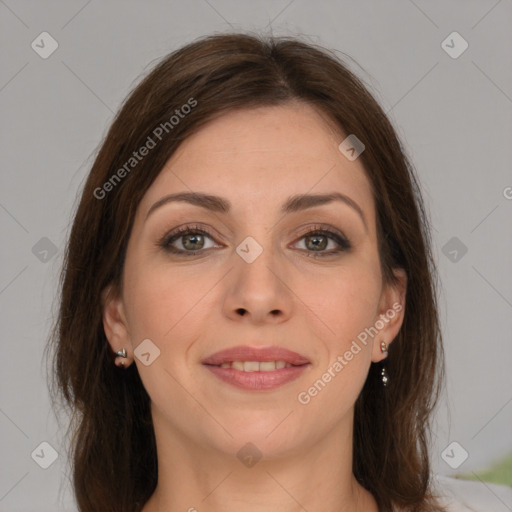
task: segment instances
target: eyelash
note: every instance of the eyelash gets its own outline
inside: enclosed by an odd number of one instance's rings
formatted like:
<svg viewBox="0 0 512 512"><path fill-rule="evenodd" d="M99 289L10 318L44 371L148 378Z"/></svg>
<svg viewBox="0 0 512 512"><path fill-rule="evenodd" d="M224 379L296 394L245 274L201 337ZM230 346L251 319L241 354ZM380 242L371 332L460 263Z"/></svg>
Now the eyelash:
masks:
<svg viewBox="0 0 512 512"><path fill-rule="evenodd" d="M180 256L188 257L197 255L208 250L189 251L178 249L172 246L172 243L186 235L195 234L206 236L213 239L212 234L207 230L195 225L185 225L166 235L156 244L167 252ZM337 249L326 252L305 251L310 253L308 257L318 258L327 257L345 251L350 250L352 246L348 239L342 234L325 228L318 224L305 233L303 233L297 241L307 237L318 235L327 237L337 243L339 247Z"/></svg>

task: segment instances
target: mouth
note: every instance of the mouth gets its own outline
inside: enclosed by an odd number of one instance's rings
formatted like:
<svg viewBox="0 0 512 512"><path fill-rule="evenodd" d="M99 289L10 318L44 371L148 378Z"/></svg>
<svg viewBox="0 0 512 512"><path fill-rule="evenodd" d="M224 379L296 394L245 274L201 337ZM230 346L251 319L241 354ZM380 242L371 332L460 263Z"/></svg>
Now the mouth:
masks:
<svg viewBox="0 0 512 512"><path fill-rule="evenodd" d="M311 363L305 356L280 347L256 348L245 346L240 346L215 353L202 361L203 365L222 381L238 388L255 391L260 390L268 390L276 388L298 378Z"/></svg>
<svg viewBox="0 0 512 512"><path fill-rule="evenodd" d="M306 357L296 352L280 347L262 347L236 346L215 353L203 360L202 364L218 366L228 363L232 364L236 363L236 369L242 369L237 363L244 363L244 368L246 363L251 363L247 367L247 371L258 371L253 363L274 363L279 365L278 369L281 369L283 361L285 365L298 366L311 363ZM267 365L270 370L276 369Z"/></svg>
<svg viewBox="0 0 512 512"><path fill-rule="evenodd" d="M294 366L302 366L300 365L293 365L283 360L279 360L275 361L239 361L225 362L219 365L212 365L222 368L232 368L240 371L249 372L254 372L258 371L265 372L273 371Z"/></svg>

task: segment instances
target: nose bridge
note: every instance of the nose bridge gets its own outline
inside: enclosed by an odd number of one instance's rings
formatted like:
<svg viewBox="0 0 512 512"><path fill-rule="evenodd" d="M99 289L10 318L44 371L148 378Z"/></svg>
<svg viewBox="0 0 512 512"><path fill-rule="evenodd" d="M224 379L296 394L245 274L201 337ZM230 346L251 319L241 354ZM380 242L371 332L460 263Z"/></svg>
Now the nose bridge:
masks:
<svg viewBox="0 0 512 512"><path fill-rule="evenodd" d="M290 306L289 292L284 284L283 270L273 244L271 233L246 237L236 248L233 271L231 275L231 286L227 300L228 314L236 313L249 316L262 321L269 316L281 316L289 314Z"/></svg>
<svg viewBox="0 0 512 512"><path fill-rule="evenodd" d="M235 262L236 272L236 277L238 281L243 281L246 285L250 284L252 288L268 291L275 285L277 261L276 260L276 253L274 249L271 234L257 235L259 240L252 236L248 236L237 246L236 251L239 260Z"/></svg>

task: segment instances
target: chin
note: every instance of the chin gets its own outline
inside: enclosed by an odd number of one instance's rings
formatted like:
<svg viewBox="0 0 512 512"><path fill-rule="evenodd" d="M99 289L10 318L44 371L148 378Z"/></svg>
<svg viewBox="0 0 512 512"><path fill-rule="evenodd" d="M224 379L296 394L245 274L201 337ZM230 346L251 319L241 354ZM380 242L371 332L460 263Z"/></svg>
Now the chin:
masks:
<svg viewBox="0 0 512 512"><path fill-rule="evenodd" d="M304 427L296 424L296 419L291 411L284 413L281 409L280 413L268 414L265 418L263 412L244 415L235 422L231 422L227 429L234 438L224 436L221 443L224 451L228 451L231 455L245 449L250 452L252 450L261 452L260 456L267 459L285 457L303 449L303 444L307 444L307 432Z"/></svg>

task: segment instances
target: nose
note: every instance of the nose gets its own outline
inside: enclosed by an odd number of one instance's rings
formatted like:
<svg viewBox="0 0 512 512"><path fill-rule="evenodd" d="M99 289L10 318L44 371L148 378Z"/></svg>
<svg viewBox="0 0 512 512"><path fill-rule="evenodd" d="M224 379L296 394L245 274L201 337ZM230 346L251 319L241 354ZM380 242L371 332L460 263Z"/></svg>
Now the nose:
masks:
<svg viewBox="0 0 512 512"><path fill-rule="evenodd" d="M228 281L224 303L224 314L233 320L239 321L243 318L245 322L261 325L267 323L280 323L285 321L292 315L293 301L293 294L287 280L286 272L283 265L279 265L275 258L271 249L265 249L255 260L249 263L237 254L233 254L234 262L234 267L227 277Z"/></svg>

